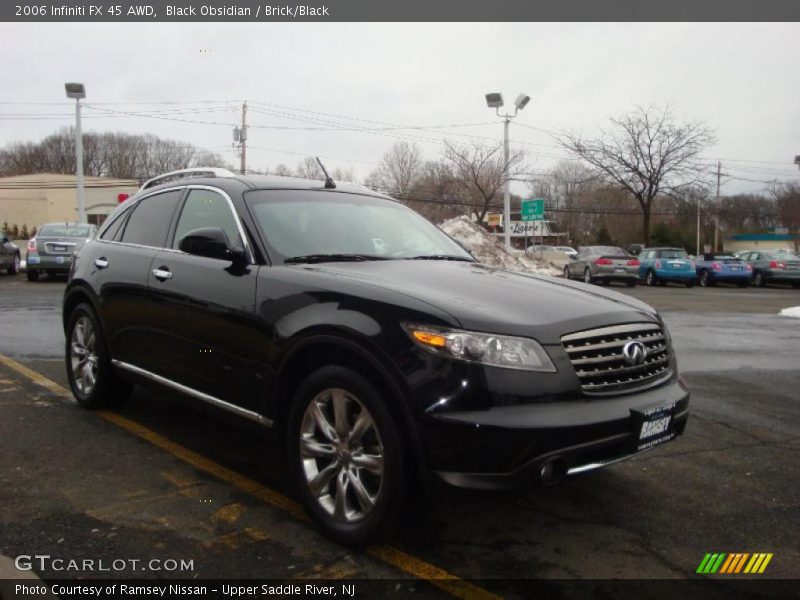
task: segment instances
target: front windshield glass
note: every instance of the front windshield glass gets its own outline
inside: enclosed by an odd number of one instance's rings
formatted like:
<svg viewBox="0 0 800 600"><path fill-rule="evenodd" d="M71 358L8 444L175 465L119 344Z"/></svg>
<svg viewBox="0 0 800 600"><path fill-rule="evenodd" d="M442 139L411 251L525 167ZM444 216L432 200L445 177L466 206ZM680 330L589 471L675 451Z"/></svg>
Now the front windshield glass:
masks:
<svg viewBox="0 0 800 600"><path fill-rule="evenodd" d="M90 236L90 226L86 225L60 225L50 224L42 227L39 232L39 236L44 237L68 237L85 238Z"/></svg>
<svg viewBox="0 0 800 600"><path fill-rule="evenodd" d="M298 190L249 191L245 197L270 249L284 259L321 255L356 255L369 259L403 259L423 257L450 257L462 260L473 260L464 249L419 214L396 202L368 196L338 192Z"/></svg>

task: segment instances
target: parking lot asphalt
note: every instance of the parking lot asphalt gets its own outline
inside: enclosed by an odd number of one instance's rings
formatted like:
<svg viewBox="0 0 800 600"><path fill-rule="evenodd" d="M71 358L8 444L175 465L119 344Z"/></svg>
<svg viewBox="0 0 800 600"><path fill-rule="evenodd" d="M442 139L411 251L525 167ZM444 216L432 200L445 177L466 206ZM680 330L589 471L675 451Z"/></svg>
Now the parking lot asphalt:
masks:
<svg viewBox="0 0 800 600"><path fill-rule="evenodd" d="M516 493L452 495L431 504L415 524L380 546L356 550L339 547L317 534L292 501L285 470L269 436L236 423L223 423L205 414L139 389L120 411L91 414L64 397L57 386L66 386L60 310L64 281L29 283L23 277L0 276L0 362L0 555L39 554L66 556L194 559L193 570L168 574L179 577L294 577L301 576L387 578L426 579L448 576L476 581L475 587L457 587L463 583L421 585L418 594L447 593L463 597L517 594L504 578L692 578L706 552L772 552L774 556L763 578L797 578L800 553L797 524L800 520L800 396L800 320L777 316L781 308L800 305L799 290L718 288L613 288L655 305L662 312L674 340L681 370L692 387L692 416L685 435L677 441L605 469L569 478L559 485ZM724 578L696 579L707 597L726 597ZM165 577L165 573L130 571L130 576ZM77 575L44 571L43 576ZM43 377L57 385L42 387Z"/></svg>

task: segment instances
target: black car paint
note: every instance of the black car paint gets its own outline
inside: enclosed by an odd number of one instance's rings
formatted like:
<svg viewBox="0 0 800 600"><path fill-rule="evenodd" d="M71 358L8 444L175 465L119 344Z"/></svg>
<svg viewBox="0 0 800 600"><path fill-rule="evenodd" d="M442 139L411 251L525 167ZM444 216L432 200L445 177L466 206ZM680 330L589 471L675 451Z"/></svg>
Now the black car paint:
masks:
<svg viewBox="0 0 800 600"><path fill-rule="evenodd" d="M64 323L77 302L90 302L100 318L112 357L282 424L292 392L282 384L309 347L324 347L355 358L364 370L383 378L421 468L436 471L448 483L472 487L510 487L534 482L529 473L547 457L557 455L572 465L596 457L607 458L630 453L632 438L629 409L661 402L676 402L676 431L681 434L687 418L688 392L674 369L671 380L653 389L605 399L585 397L559 338L568 333L619 323L661 322L655 310L623 294L577 283L508 272L468 262L396 260L310 264L270 264L267 249L245 203L244 192L259 185L241 178L206 178L163 185L155 190L200 185L220 189L229 196L245 230L253 260L251 265L234 269L229 262L99 239L86 243L74 262L64 301ZM534 338L544 346L556 367L556 373L518 371L443 358L414 345L403 324L418 323ZM174 277L163 282L152 275L155 268L168 269ZM153 383L120 369L118 375L142 383ZM286 187L307 190L313 181ZM135 196L117 211L123 211L136 201ZM355 188L352 193L378 195Z"/></svg>

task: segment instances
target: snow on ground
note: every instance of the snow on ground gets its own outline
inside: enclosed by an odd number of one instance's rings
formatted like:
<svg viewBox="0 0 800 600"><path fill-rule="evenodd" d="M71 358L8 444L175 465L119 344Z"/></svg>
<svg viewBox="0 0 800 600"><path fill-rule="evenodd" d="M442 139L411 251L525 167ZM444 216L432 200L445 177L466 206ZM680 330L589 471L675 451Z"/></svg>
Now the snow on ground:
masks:
<svg viewBox="0 0 800 600"><path fill-rule="evenodd" d="M557 276L561 273L559 269L543 261L527 257L522 250L514 250L512 255L503 250L503 237L495 237L465 216L459 216L442 222L439 227L449 235L466 246L480 263L511 271L530 272L539 274Z"/></svg>
<svg viewBox="0 0 800 600"><path fill-rule="evenodd" d="M782 316L786 316L791 317L800 318L800 306L796 306L794 307L790 307L782 309L779 314Z"/></svg>

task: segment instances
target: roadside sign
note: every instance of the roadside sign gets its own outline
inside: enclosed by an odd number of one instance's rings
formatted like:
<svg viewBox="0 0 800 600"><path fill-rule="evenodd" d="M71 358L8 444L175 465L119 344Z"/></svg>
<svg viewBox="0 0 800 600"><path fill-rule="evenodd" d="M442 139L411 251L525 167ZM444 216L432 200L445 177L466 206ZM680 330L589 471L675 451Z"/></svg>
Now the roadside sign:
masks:
<svg viewBox="0 0 800 600"><path fill-rule="evenodd" d="M544 219L544 199L533 199L529 200L523 200L521 204L521 217L522 221L540 221Z"/></svg>

